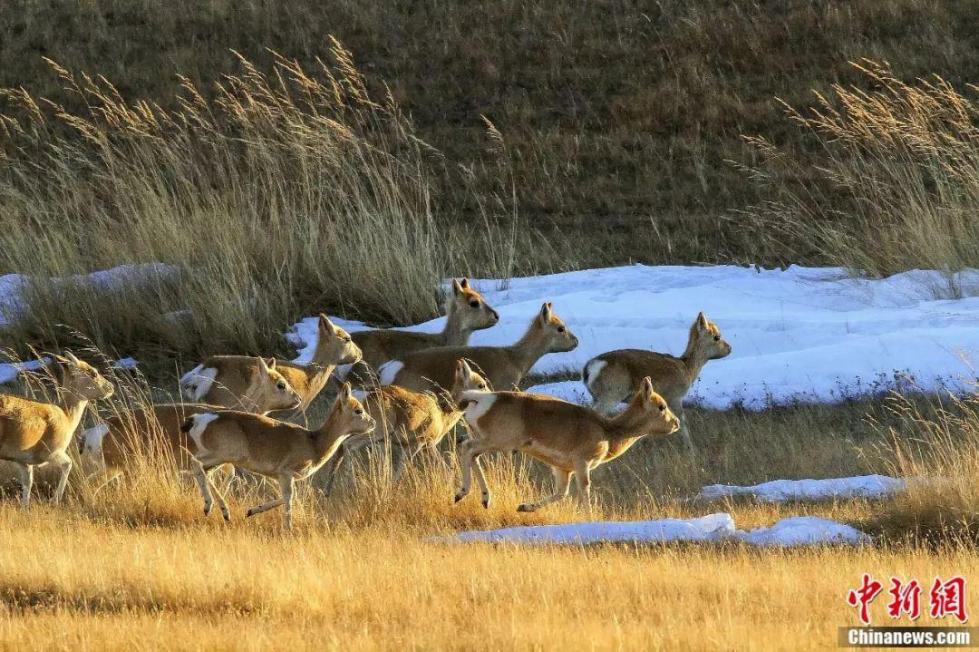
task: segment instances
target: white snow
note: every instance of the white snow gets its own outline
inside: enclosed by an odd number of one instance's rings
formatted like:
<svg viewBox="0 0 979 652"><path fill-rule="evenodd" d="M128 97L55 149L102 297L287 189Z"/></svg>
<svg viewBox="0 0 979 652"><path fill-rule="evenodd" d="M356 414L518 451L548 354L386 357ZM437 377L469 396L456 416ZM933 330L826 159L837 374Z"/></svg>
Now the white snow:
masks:
<svg viewBox="0 0 979 652"><path fill-rule="evenodd" d="M470 531L457 534L450 540L461 542L478 542L509 543L527 545L554 544L571 544L576 545L609 542L717 542L729 540L739 541L758 546L790 546L828 544L862 544L871 542L870 536L850 526L818 517L791 517L783 519L770 526L745 531L736 529L733 517L728 513L716 513L706 516L687 519L666 519L626 522L590 522L535 526L514 527L484 531Z"/></svg>
<svg viewBox="0 0 979 652"><path fill-rule="evenodd" d="M977 382L972 363L979 349L979 271L971 270L948 278L939 272L913 271L878 280L849 278L843 269L791 267L783 271L730 266L648 266L636 265L499 281L487 280L473 282L502 317L498 326L473 334L471 344L502 345L517 341L547 299L581 341L575 352L546 355L532 369L537 373L577 372L594 355L615 348L642 348L679 355L685 347L689 327L699 310L715 320L734 351L728 358L707 363L687 402L720 410L740 405L755 409L797 401L832 401L899 388L932 391L947 389L963 393ZM580 402L589 400L583 384L579 380L536 386L532 391L552 394ZM303 348L299 360L309 357L316 332L315 317L297 323L289 337ZM430 332L442 329L444 317L406 329ZM353 332L367 327L361 323L336 319L336 323ZM963 298L947 298L951 285Z"/></svg>
<svg viewBox="0 0 979 652"><path fill-rule="evenodd" d="M144 263L123 265L90 273L47 279L56 288L62 288L69 292L72 288L89 286L108 291L116 291L132 286L144 286L176 278L180 272L178 267L161 263ZM0 326L26 311L23 295L26 286L31 279L29 275L17 274L0 275Z"/></svg>
<svg viewBox="0 0 979 652"><path fill-rule="evenodd" d="M461 542L505 542L529 544L585 544L601 542L644 541L654 542L681 541L717 541L736 535L733 517L727 513L717 513L702 517L689 519L664 519L645 521L619 522L610 521L573 523L557 525L523 526L484 531L473 531L460 533L455 537Z"/></svg>
<svg viewBox="0 0 979 652"><path fill-rule="evenodd" d="M797 500L816 500L884 497L904 489L907 484L904 480L882 475L868 475L846 478L791 480L776 480L751 486L741 486L717 484L703 487L696 498L708 500L731 496L751 496L762 502L783 502Z"/></svg>
<svg viewBox="0 0 979 652"><path fill-rule="evenodd" d="M866 534L850 526L818 517L799 516L782 519L771 526L738 533L738 538L745 543L758 546L779 546L788 547L804 545L831 544L865 544L871 542L871 538Z"/></svg>

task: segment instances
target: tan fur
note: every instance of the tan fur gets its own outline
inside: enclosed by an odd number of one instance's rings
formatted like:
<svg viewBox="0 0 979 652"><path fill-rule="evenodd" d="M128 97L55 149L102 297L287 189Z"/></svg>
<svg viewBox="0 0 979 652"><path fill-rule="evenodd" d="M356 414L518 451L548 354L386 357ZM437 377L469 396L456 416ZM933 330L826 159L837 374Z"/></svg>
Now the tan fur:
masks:
<svg viewBox="0 0 979 652"><path fill-rule="evenodd" d="M681 433L689 449L695 451L683 415L683 400L707 361L725 357L731 353L732 347L722 337L718 326L700 312L691 327L687 346L683 356L677 357L667 354L635 349L616 350L601 354L584 366L583 379L595 401L596 410L608 413L619 403L635 392L643 377L650 377L658 392L664 397L671 409L681 420ZM602 361L606 365L593 377L587 377L589 366L594 361Z"/></svg>
<svg viewBox="0 0 979 652"><path fill-rule="evenodd" d="M399 359L411 352L434 347L466 345L472 332L488 328L498 323L499 315L485 300L479 292L472 288L467 279L453 280L453 291L446 301L446 325L441 333L422 333L388 329L361 331L353 334L354 342L363 350L363 361L375 370L382 364L390 360Z"/></svg>
<svg viewBox="0 0 979 652"><path fill-rule="evenodd" d="M378 387L369 391L363 401L368 412L378 425L370 439L361 438L347 443L334 458L329 469L324 492L329 495L344 458L373 443L389 443L394 457L393 479L397 481L403 472L405 463L426 448L435 449L445 436L452 431L463 415L457 404L464 391L490 389L487 381L462 360L458 360L452 391L447 395L438 396L430 392L417 392L396 386Z"/></svg>
<svg viewBox="0 0 979 652"><path fill-rule="evenodd" d="M588 504L590 492L590 472L595 468L620 456L641 437L648 435L668 435L679 429L679 421L662 397L655 392L649 378L644 378L625 412L613 417L608 417L588 408L547 396L512 392L464 392L462 402L467 403L466 418L475 435L462 445L459 456L462 469L462 485L454 500L459 501L469 493L474 465L482 494L483 505L489 507L490 492L478 460L486 452L519 450L552 467L555 480L555 494L538 502L521 504L518 511L533 511L567 496L572 474L577 478L580 499Z"/></svg>
<svg viewBox="0 0 979 652"><path fill-rule="evenodd" d="M508 388L517 386L533 365L545 354L570 351L577 347L579 341L559 317L553 313L551 303L545 303L523 337L514 345L499 347L446 347L415 352L398 359L403 365L390 384L418 391L451 387L457 360L464 359L471 362L476 370L485 376L493 387Z"/></svg>
<svg viewBox="0 0 979 652"><path fill-rule="evenodd" d="M56 356L50 368L58 385L60 404L45 403L12 396L0 396L0 459L16 463L20 470L22 485L21 503L26 508L29 504L35 466L51 464L60 468L60 477L54 496L54 503L59 503L63 495L72 466L72 461L65 452L89 401L108 398L113 392L113 386L91 366L69 353L67 358Z"/></svg>
<svg viewBox="0 0 979 652"><path fill-rule="evenodd" d="M279 506L285 505L284 527L291 529L293 481L307 478L329 460L348 437L369 434L375 425L372 417L366 413L361 403L351 395L350 385L345 383L322 427L317 430L309 430L296 425L255 414L233 411L203 412L189 418L182 428L188 435L188 447L194 458L197 479L204 501L204 514L209 514L212 504L211 491L216 495L224 518L229 520L230 514L224 499L214 486L208 475L210 470L226 463L279 481L281 498L249 509L247 515L251 516Z"/></svg>
<svg viewBox="0 0 979 652"><path fill-rule="evenodd" d="M182 403L165 403L137 409L107 418L103 424L109 429L102 439L100 451L89 450L83 441L82 458L87 466L104 471L108 469L124 469L135 455L139 455L149 450L164 456L171 456L180 471L191 469L191 459L187 449L187 435L181 431L181 427L190 416L207 411L219 411L221 407L204 404Z"/></svg>
<svg viewBox="0 0 979 652"><path fill-rule="evenodd" d="M273 410L288 410L298 408L302 403L302 398L278 368L278 363L273 359L266 360L260 357L232 355L214 355L205 359L200 365L206 369L217 369L217 374L208 392L199 399L200 402L229 409L239 409L252 412L263 413Z"/></svg>
<svg viewBox="0 0 979 652"><path fill-rule="evenodd" d="M301 403L296 409L301 411L306 409L324 388L338 365L354 364L362 359L362 351L345 330L334 325L325 314L319 314L318 339L311 363L305 365L281 360L276 360L276 368L286 379L292 387L301 397Z"/></svg>

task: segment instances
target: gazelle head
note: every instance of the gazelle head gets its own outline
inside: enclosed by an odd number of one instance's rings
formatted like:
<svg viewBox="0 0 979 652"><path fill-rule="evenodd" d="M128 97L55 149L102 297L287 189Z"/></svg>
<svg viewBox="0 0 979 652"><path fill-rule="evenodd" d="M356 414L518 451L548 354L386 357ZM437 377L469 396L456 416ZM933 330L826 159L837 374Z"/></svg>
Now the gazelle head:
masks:
<svg viewBox="0 0 979 652"><path fill-rule="evenodd" d="M625 413L630 413L639 418L651 421L649 434L660 434L665 435L675 433L680 427L679 420L669 407L666 401L654 390L651 378L647 375L641 382L637 391L631 400Z"/></svg>
<svg viewBox="0 0 979 652"><path fill-rule="evenodd" d="M579 343L577 338L566 325L552 310L552 303L546 301L542 307L532 327L545 343L545 351L550 353L567 352L575 349Z"/></svg>
<svg viewBox="0 0 979 652"><path fill-rule="evenodd" d="M276 368L276 362L274 358L266 359L259 357L255 376L244 403L252 403L254 408L258 411L287 410L299 407L302 402L302 397L292 387L286 379Z"/></svg>
<svg viewBox="0 0 979 652"><path fill-rule="evenodd" d="M458 330L469 332L485 329L493 326L499 322L499 314L489 305L481 294L472 287L467 279L452 280L452 292L446 302L446 314L454 323Z"/></svg>
<svg viewBox="0 0 979 652"><path fill-rule="evenodd" d="M327 422L337 428L337 432L341 432L348 436L367 435L372 432L376 424L374 418L369 415L359 400L353 396L351 384L344 382L335 401Z"/></svg>
<svg viewBox="0 0 979 652"><path fill-rule="evenodd" d="M350 335L343 329L334 325L326 315L321 313L318 322L318 339L316 351L314 355L317 362L324 365L340 365L353 364L361 360L362 352L358 345L353 342Z"/></svg>
<svg viewBox="0 0 979 652"><path fill-rule="evenodd" d="M53 362L48 368L62 392L83 400L96 400L109 398L113 393L114 389L111 383L102 376L96 369L86 362L79 360L72 352L66 352L65 356L53 355Z"/></svg>
<svg viewBox="0 0 979 652"><path fill-rule="evenodd" d="M723 339L720 331L716 324L708 319L704 313L700 312L692 326L691 326L686 355L695 355L702 360L712 360L727 357L732 351L732 347L727 341Z"/></svg>
<svg viewBox="0 0 979 652"><path fill-rule="evenodd" d="M487 380L481 375L472 369L471 365L464 359L457 360L451 395L454 402L458 402L463 392L472 390L485 391L491 391L491 388Z"/></svg>

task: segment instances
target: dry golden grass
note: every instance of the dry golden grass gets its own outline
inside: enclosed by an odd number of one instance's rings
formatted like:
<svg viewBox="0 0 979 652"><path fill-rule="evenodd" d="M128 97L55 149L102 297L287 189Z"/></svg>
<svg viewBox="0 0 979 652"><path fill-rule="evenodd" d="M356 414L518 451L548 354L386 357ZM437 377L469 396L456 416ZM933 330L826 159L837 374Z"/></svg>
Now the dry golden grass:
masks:
<svg viewBox="0 0 979 652"><path fill-rule="evenodd" d="M835 646L836 627L856 622L844 598L863 572L930 577L958 573L973 578L979 570L979 556L964 549L932 553L914 549L758 551L735 547L662 547L528 548L433 543L387 524L355 531L318 529L285 539L259 523L199 524L168 528L132 527L93 522L66 511L40 507L26 516L13 506L0 508L2 555L0 562L0 592L5 611L0 634L9 647L71 647L75 649L353 648L378 649L622 649L815 649Z"/></svg>
<svg viewBox="0 0 979 652"><path fill-rule="evenodd" d="M198 489L166 464L150 459L134 460L124 481L104 483L102 477L75 474L65 506L47 505L49 488L40 473L37 501L24 513L10 497L0 504L0 634L6 647L95 649L334 648L488 649L519 648L815 649L835 646L837 627L858 622L844 598L863 574L925 578L979 573L979 554L960 537L907 538L895 527L902 502L844 501L768 505L741 500L704 504L683 500L706 482L752 483L779 477L830 477L909 467L925 450L940 456L940 445L929 448L920 436L925 424L938 424L975 448L973 414L963 404L940 405L919 399L911 403L856 402L837 406L799 406L759 413L689 411L690 424L704 457L691 465L681 443L667 439L641 445L594 475L595 519L643 519L731 511L739 528L764 526L791 515L818 515L884 532L889 537L880 547L759 550L736 544L647 546L531 547L450 544L443 539L460 530L586 520L589 516L571 500L532 514L518 514L514 507L547 484L545 469L518 456L498 456L486 463L495 503L486 511L474 500L451 504L459 473L450 450L447 466L433 458L409 469L402 484L392 485L384 459L360 458L328 499L306 482L297 494L296 532L284 533L277 511L246 520L243 512L275 491L269 483L234 477L227 492L233 520L225 524L216 513L205 519ZM118 391L107 413L144 402L152 393L142 380L115 375ZM318 423L321 404L308 417Z"/></svg>
<svg viewBox="0 0 979 652"><path fill-rule="evenodd" d="M777 147L761 137L749 139L764 161L754 175L771 194L757 211L762 218L761 226L784 261L794 261L816 253L825 260L867 273L885 275L916 268L943 270L952 273L979 264L979 228L974 217L979 198L979 98L974 85L962 90L937 74L907 84L886 65L865 61L853 66L867 81L857 86L834 85L829 94L816 96L816 106L805 110L787 109L788 116L822 149L822 155L814 171L811 160L786 147ZM960 291L950 273L948 287L934 289L953 296ZM785 176L806 180L798 186L785 185L776 180Z"/></svg>

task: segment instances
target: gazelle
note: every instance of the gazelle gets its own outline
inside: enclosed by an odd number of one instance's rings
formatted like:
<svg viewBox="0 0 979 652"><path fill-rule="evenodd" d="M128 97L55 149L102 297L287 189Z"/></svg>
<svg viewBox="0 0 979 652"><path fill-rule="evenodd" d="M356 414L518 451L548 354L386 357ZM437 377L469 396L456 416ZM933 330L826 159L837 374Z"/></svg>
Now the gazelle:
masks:
<svg viewBox="0 0 979 652"><path fill-rule="evenodd" d="M156 452L171 456L179 470L184 471L191 469L186 434L181 431L181 427L188 417L201 412L222 410L221 407L202 404L167 403L152 405L109 417L103 422L81 432L81 458L84 468L101 472L111 469L122 470L131 462L132 456L154 446L160 447Z"/></svg>
<svg viewBox="0 0 979 652"><path fill-rule="evenodd" d="M320 313L318 323L318 336L315 350L310 364L302 364L284 361L277 361L276 368L299 394L302 400L297 410L305 410L326 385L337 366L353 364L361 360L363 351L353 340L352 336L343 329L334 325L325 314Z"/></svg>
<svg viewBox="0 0 979 652"><path fill-rule="evenodd" d="M513 345L498 347L483 346L475 347L445 347L414 352L386 364L381 368L380 381L381 385L395 385L418 391L451 387L457 360L464 359L470 361L475 369L485 377L493 387L504 388L516 387L533 365L545 354L570 351L577 347L578 339L553 311L551 303L545 303L522 338Z"/></svg>
<svg viewBox="0 0 979 652"><path fill-rule="evenodd" d="M363 361L373 369L378 369L383 363L400 358L412 352L435 347L466 345L472 332L494 326L499 320L499 315L470 284L467 279L457 280L452 280L452 292L446 299L446 323L441 333L425 333L388 329L367 330L353 333L353 340L363 350Z"/></svg>
<svg viewBox="0 0 979 652"><path fill-rule="evenodd" d="M332 460L324 491L329 495L344 458L373 443L390 442L394 459L393 480L398 481L406 464L427 447L434 450L442 440L456 426L463 414L457 405L463 392L470 390L488 390L489 386L486 380L472 369L466 361L458 359L453 384L450 393L434 394L430 392L418 392L391 385L373 388L360 399L377 424L371 438L353 440L344 445Z"/></svg>
<svg viewBox="0 0 979 652"><path fill-rule="evenodd" d="M567 497L572 475L576 478L580 499L590 506L590 471L620 456L640 438L647 435L668 435L679 430L679 421L663 398L654 391L649 377L642 380L627 409L617 416L608 417L589 408L551 397L526 393L469 391L462 394L461 402L465 407L465 417L474 435L463 443L459 455L462 471L462 485L455 497L456 503L470 492L474 465L484 508L490 505L490 491L478 459L486 452L518 450L549 465L554 475L555 489L552 495L536 502L520 504L518 511L533 511Z"/></svg>
<svg viewBox="0 0 979 652"><path fill-rule="evenodd" d="M683 413L683 400L704 366L708 361L725 357L733 351L731 345L723 339L717 325L700 312L691 327L686 350L679 358L668 354L635 349L614 350L600 355L587 362L582 373L582 379L594 399L596 409L608 413L633 392L643 378L648 376L681 422L681 435L691 454L696 452Z"/></svg>
<svg viewBox="0 0 979 652"><path fill-rule="evenodd" d="M280 371L276 360L249 356L227 355L215 355L209 357L179 380L181 392L190 402L208 404L228 409L237 409L261 413L273 410L285 410L297 408L303 404L303 398Z"/></svg>
<svg viewBox="0 0 979 652"><path fill-rule="evenodd" d="M52 500L56 505L61 501L73 464L66 452L89 401L109 398L113 392L113 386L90 365L80 360L70 352L65 357L55 356L49 368L57 384L60 404L45 403L12 396L0 396L0 458L15 463L19 468L22 487L21 504L25 509L29 506L35 466L51 464L59 468L61 474Z"/></svg>
<svg viewBox="0 0 979 652"><path fill-rule="evenodd" d="M216 497L224 519L230 521L230 513L224 499L209 477L208 471L223 464L228 464L278 480L281 493L280 498L249 509L246 516L252 516L284 505L284 527L291 530L294 481L309 477L331 458L346 439L352 436L369 434L374 428L374 420L352 394L349 383L344 383L322 427L317 430L309 430L300 426L255 414L233 411L202 412L188 418L181 428L187 435L198 483L204 502L204 515L209 515L213 504L212 492Z"/></svg>

